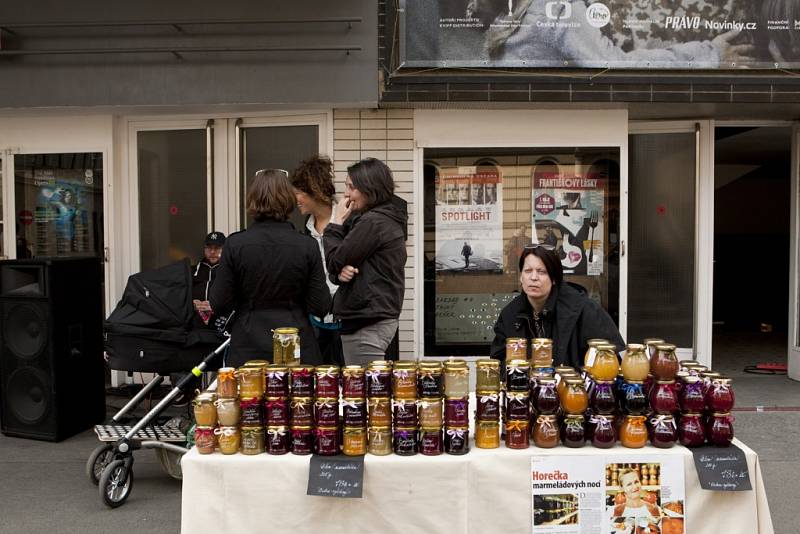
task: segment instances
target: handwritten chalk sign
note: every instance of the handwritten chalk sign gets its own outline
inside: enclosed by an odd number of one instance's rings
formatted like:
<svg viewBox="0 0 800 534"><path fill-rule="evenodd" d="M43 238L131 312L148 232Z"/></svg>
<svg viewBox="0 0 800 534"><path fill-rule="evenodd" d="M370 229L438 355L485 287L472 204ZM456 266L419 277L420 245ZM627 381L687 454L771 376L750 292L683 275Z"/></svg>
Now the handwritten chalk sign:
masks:
<svg viewBox="0 0 800 534"><path fill-rule="evenodd" d="M721 491L747 491L752 489L745 455L743 451L735 445L727 447L704 447L692 449L693 456L701 487L706 490Z"/></svg>
<svg viewBox="0 0 800 534"><path fill-rule="evenodd" d="M312 455L310 462L307 495L343 498L362 498L364 466L364 456L355 457L343 456L324 456Z"/></svg>

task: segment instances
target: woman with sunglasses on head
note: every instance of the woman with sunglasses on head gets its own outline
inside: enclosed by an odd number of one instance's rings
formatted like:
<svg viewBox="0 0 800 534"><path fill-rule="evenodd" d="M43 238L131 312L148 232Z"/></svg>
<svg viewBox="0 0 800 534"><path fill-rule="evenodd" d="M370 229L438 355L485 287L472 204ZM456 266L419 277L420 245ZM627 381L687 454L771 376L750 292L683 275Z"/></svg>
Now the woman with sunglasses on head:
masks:
<svg viewBox="0 0 800 534"><path fill-rule="evenodd" d="M235 233L228 237L209 300L214 313L226 315L235 309L231 331L231 351L226 363L230 366L239 366L250 359L273 359L272 330L281 327L298 327L300 332L301 362L315 365L322 364L319 348L308 318L309 314L324 316L330 308L330 293L327 286L317 243L312 239L297 232L287 219L296 205L295 195L287 171L272 169L257 172L247 194L247 213L256 220L247 230Z"/></svg>
<svg viewBox="0 0 800 534"><path fill-rule="evenodd" d="M404 294L405 265L407 257L405 242L407 238L407 203L394 194L394 182L391 171L383 162L374 158L367 158L348 167L344 201L325 230L324 241L329 278L340 285L333 302L333 315L341 321L341 341L346 365L364 364L372 360L384 358L388 347L397 332Z"/></svg>
<svg viewBox="0 0 800 534"><path fill-rule="evenodd" d="M494 327L495 337L491 346L491 356L502 361L505 357L506 338L527 338L529 352L531 345L530 340L534 338L549 338L553 340L553 351L554 365L566 365L580 367L588 339L597 338L607 339L621 350L624 346L624 341L612 319L602 307L587 296L582 287L563 281L563 269L558 255L549 247L542 245L526 245L519 259L520 282L523 292L503 308Z"/></svg>

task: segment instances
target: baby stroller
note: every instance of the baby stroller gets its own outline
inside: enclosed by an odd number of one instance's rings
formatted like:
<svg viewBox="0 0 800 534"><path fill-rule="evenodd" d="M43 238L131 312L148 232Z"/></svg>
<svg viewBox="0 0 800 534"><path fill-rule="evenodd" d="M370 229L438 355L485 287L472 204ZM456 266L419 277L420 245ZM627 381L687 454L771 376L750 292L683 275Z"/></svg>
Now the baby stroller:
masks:
<svg viewBox="0 0 800 534"><path fill-rule="evenodd" d="M194 313L191 296L191 273L188 259L162 268L131 275L121 300L104 325L105 349L110 367L117 370L157 373L156 377L146 385L112 418L111 424L95 426L95 431L102 443L91 453L86 466L86 473L91 482L97 485L103 502L112 509L121 505L129 498L133 483L133 451L140 449L155 449L163 468L173 477L180 478L179 459L186 451L186 436L181 429L171 426L154 424L159 415L183 394L188 394L204 371L218 369L222 360L220 356L231 340L215 330L193 330L191 326ZM133 409L172 373L187 372L174 386L168 394L135 425L122 425L122 418Z"/></svg>

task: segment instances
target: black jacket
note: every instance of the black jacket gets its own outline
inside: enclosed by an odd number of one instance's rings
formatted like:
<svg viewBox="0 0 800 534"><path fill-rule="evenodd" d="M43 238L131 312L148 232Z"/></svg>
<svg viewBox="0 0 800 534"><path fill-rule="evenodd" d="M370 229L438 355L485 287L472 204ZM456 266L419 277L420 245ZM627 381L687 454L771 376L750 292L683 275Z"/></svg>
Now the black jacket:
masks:
<svg viewBox="0 0 800 534"><path fill-rule="evenodd" d="M549 315L547 320L552 322L553 351L554 365L568 365L578 368L583 365L583 359L588 340L594 338L604 338L617 346L617 350L622 350L625 344L614 322L602 307L578 289L565 282L560 285L554 299L549 299L542 313ZM521 293L503 308L494 327L495 337L491 346L491 357L505 361L505 342L508 337L527 338L529 353L531 348L530 340L535 337L533 328L532 307L525 294Z"/></svg>
<svg viewBox="0 0 800 534"><path fill-rule="evenodd" d="M231 354L228 359L228 365L238 366L250 359L272 359L272 330L279 327L299 327L302 361L313 365L321 363L319 349L308 318L309 313L323 317L330 309L330 294L325 281L318 246L314 239L296 232L290 223L268 220L255 223L245 231L233 234L227 239L210 297L213 312L225 315L235 310L231 330Z"/></svg>
<svg viewBox="0 0 800 534"><path fill-rule="evenodd" d="M201 259L196 266L192 266L192 300L206 301L209 297L211 287L214 283L219 263L212 265ZM203 322L199 314L195 310L192 321L193 328L213 328L213 321L210 326ZM217 317L215 313L214 318Z"/></svg>
<svg viewBox="0 0 800 534"><path fill-rule="evenodd" d="M394 195L392 200L376 206L344 225L330 224L326 227L323 239L329 276L332 281L340 286L334 297L333 312L335 317L346 322L363 322L367 324L384 319L399 318L404 296L405 265L407 257L405 242L407 237L407 203L402 199ZM360 269L348 284L338 281L338 275L346 264Z"/></svg>

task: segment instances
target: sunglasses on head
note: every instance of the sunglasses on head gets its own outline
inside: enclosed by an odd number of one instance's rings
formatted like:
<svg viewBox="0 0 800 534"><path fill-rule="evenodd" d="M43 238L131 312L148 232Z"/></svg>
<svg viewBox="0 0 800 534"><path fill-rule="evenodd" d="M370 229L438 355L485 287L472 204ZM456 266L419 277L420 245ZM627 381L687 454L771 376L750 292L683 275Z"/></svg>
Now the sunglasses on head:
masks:
<svg viewBox="0 0 800 534"><path fill-rule="evenodd" d="M534 250L538 248L541 248L545 250L551 251L555 250L555 246L551 245L541 244L536 244L530 243L532 244L528 244L523 247L523 251Z"/></svg>
<svg viewBox="0 0 800 534"><path fill-rule="evenodd" d="M256 171L255 174L257 176L262 175L271 171L280 172L284 173L287 177L289 177L289 173L287 170L274 168L276 169L261 169Z"/></svg>

